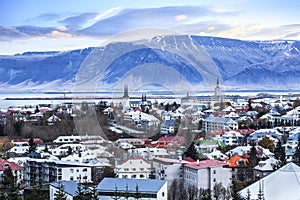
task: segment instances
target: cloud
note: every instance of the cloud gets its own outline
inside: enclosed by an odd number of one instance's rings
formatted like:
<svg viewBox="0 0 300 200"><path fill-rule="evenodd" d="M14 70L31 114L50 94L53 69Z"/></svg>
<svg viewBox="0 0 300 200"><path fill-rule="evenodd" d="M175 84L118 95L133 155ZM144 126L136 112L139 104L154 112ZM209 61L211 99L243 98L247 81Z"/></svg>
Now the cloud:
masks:
<svg viewBox="0 0 300 200"><path fill-rule="evenodd" d="M184 20L188 18L187 15L177 15L175 18L176 21L180 21Z"/></svg>
<svg viewBox="0 0 300 200"><path fill-rule="evenodd" d="M134 29L143 28L155 27L156 28L171 28L177 25L175 23L182 23L181 21L191 20L195 20L199 18L218 14L218 13L206 7L194 6L173 6L169 7L152 8L136 9L126 9L119 12L116 15L100 20L91 26L84 29L78 31L79 33L84 35L99 36L110 36Z"/></svg>
<svg viewBox="0 0 300 200"><path fill-rule="evenodd" d="M70 17L68 17L62 20L58 21L58 23L63 24L63 25L75 30L81 27L81 25L94 18L99 14L95 12L88 12L90 13L85 13L78 15Z"/></svg>

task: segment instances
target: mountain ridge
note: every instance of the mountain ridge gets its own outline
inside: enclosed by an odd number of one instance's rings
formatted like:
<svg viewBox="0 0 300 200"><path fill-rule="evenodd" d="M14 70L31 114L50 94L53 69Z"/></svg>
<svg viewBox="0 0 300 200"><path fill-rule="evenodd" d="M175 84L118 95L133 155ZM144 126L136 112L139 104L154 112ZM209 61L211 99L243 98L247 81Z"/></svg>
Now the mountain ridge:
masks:
<svg viewBox="0 0 300 200"><path fill-rule="evenodd" d="M99 51L99 55L102 60L106 60L100 54L112 55L116 49L129 49L129 52L122 52L102 71L103 77L99 80L104 88L114 87L122 79L126 80L131 75L131 79L140 79L136 84L143 84L143 80L146 76L142 74L147 72L149 81L152 79L161 81L160 84L168 86L176 81L181 84L180 81L173 79L182 77L182 79L192 85L198 85L203 83L210 72L210 68L205 68L206 65L216 67L215 79L220 78L223 86L230 89L235 88L240 88L251 89L256 88L266 89L271 86L274 89L299 89L298 83L300 82L300 41L294 40L259 41L246 41L233 39L202 36L191 36L183 35L181 36L157 36L148 41L128 42L117 42L101 47L93 47L82 49L67 51L35 52L27 52L10 56L0 56L0 74L1 72L0 84L3 90L23 90L60 91L66 89L71 90L76 84L76 78L86 60L95 50ZM169 70L174 77L169 77L162 74L152 72L151 67L158 66L154 69L159 70L159 67L166 68L165 73ZM137 69L136 74L129 74Z"/></svg>

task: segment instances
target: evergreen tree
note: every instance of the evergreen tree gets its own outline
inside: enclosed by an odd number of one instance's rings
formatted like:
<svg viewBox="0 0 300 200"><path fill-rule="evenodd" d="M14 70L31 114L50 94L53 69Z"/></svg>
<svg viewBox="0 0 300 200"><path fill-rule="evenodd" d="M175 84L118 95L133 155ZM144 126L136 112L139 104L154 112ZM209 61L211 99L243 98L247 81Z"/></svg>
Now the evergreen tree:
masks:
<svg viewBox="0 0 300 200"><path fill-rule="evenodd" d="M92 189L90 191L91 196L90 200L98 200L97 187L98 186L96 186L92 187Z"/></svg>
<svg viewBox="0 0 300 200"><path fill-rule="evenodd" d="M279 162L279 167L281 167L285 165L286 163L286 158L285 149L282 145L281 141L279 140L274 151L274 155L275 159L279 160L280 164Z"/></svg>
<svg viewBox="0 0 300 200"><path fill-rule="evenodd" d="M243 198L241 196L240 192L238 190L236 182L233 182L231 189L231 199L234 200L243 200Z"/></svg>
<svg viewBox="0 0 300 200"><path fill-rule="evenodd" d="M67 200L67 196L65 192L64 191L64 186L61 181L58 185L58 189L55 193L54 196L54 200Z"/></svg>
<svg viewBox="0 0 300 200"><path fill-rule="evenodd" d="M78 183L77 185L76 198L78 200L86 200L88 199L87 195L85 191L82 183Z"/></svg>
<svg viewBox="0 0 300 200"><path fill-rule="evenodd" d="M299 166L300 166L300 136L298 139L298 144L295 151L293 158L293 162Z"/></svg>
<svg viewBox="0 0 300 200"><path fill-rule="evenodd" d="M186 158L187 157L190 157L195 160L197 160L198 156L197 158L196 148L195 150L195 144L196 143L192 142L189 147L184 154Z"/></svg>
<svg viewBox="0 0 300 200"><path fill-rule="evenodd" d="M10 167L8 167L8 168L4 170L3 175L3 185L5 185L6 189L7 197L4 199L11 200L17 200L18 198L18 187L16 183L16 179Z"/></svg>
<svg viewBox="0 0 300 200"><path fill-rule="evenodd" d="M251 196L250 191L248 188L247 193L246 200L251 200Z"/></svg>
<svg viewBox="0 0 300 200"><path fill-rule="evenodd" d="M257 196L258 196L258 200L265 200L263 191L260 181L259 183L259 188Z"/></svg>
<svg viewBox="0 0 300 200"><path fill-rule="evenodd" d="M36 151L36 147L37 147L35 142L34 141L32 137L31 137L29 141L29 153L34 153Z"/></svg>
<svg viewBox="0 0 300 200"><path fill-rule="evenodd" d="M252 144L252 146L250 150L248 161L249 161L248 167L247 176L248 181L253 182L254 176L253 168L257 165L259 160L257 156L256 148L254 144Z"/></svg>

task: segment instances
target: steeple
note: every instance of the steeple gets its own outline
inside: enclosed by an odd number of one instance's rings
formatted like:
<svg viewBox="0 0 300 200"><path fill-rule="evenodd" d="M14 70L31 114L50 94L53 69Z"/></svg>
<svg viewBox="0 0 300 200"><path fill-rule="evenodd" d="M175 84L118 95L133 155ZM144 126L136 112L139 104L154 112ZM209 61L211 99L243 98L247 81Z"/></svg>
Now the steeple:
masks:
<svg viewBox="0 0 300 200"><path fill-rule="evenodd" d="M215 96L220 96L221 94L221 89L219 85L219 78L217 78L217 83L215 89Z"/></svg>
<svg viewBox="0 0 300 200"><path fill-rule="evenodd" d="M128 86L126 83L124 86L124 93L123 98L129 98L128 90Z"/></svg>

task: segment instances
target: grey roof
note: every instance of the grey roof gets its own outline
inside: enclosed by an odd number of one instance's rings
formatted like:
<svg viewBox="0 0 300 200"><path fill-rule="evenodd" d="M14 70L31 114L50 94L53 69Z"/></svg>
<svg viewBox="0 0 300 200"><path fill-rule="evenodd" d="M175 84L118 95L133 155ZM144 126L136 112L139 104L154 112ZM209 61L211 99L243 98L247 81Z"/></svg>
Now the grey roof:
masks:
<svg viewBox="0 0 300 200"><path fill-rule="evenodd" d="M155 194L168 182L165 180L145 179L136 179L116 178L105 178L98 184L97 189L99 191L106 192L118 190L119 191L126 191L126 186L129 193L130 192L136 192L136 188L138 185L138 191L141 193L148 193Z"/></svg>

